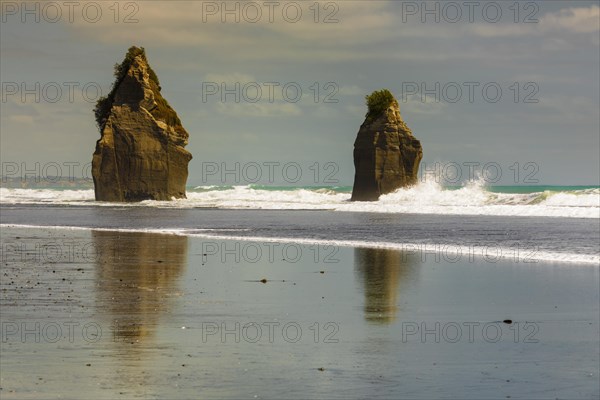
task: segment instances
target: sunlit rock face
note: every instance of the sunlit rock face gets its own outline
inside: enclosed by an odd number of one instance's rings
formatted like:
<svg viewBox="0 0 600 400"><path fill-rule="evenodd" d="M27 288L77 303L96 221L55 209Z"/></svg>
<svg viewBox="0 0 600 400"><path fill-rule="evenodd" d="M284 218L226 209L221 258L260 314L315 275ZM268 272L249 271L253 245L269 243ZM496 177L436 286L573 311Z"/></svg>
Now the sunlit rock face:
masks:
<svg viewBox="0 0 600 400"><path fill-rule="evenodd" d="M351 201L377 201L380 195L392 192L399 188L412 185L417 182L419 165L423 156L422 146L419 140L414 137L411 131L401 117L398 103L395 99L383 112L376 116L368 115L361 126L354 144L354 155L355 177Z"/></svg>
<svg viewBox="0 0 600 400"><path fill-rule="evenodd" d="M143 49L132 47L121 65L123 73L117 80L112 92L96 110L97 119L101 132L101 138L97 141L92 163L92 171L96 201L129 202L148 200L167 200L186 197L186 184L188 173L188 164L193 156L184 148L187 144L189 135L183 127L177 115L160 93L158 79L148 63Z"/></svg>

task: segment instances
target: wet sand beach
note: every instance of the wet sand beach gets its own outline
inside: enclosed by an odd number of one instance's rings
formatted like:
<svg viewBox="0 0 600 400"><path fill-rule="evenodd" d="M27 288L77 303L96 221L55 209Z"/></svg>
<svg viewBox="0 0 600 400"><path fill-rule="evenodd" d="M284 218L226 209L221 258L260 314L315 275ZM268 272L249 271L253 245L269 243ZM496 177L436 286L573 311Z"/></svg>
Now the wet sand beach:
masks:
<svg viewBox="0 0 600 400"><path fill-rule="evenodd" d="M599 394L599 266L501 259L494 262L478 257L456 261L431 253L408 253L395 250L221 240L154 233L3 227L0 290L2 325L0 396L4 399L53 398L410 398L597 398Z"/></svg>

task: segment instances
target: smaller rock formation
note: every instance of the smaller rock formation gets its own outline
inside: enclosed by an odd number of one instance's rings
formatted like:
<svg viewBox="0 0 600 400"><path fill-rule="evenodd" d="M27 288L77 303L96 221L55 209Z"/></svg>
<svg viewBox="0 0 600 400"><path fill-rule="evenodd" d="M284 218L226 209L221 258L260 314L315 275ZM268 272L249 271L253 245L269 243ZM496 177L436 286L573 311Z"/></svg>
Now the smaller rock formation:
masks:
<svg viewBox="0 0 600 400"><path fill-rule="evenodd" d="M398 102L388 90L379 90L366 97L369 110L364 121L361 126L354 144L354 154L355 176L351 201L377 201L380 195L392 192L399 188L417 183L419 165L423 155L420 141L416 139L401 117Z"/></svg>
<svg viewBox="0 0 600 400"><path fill-rule="evenodd" d="M102 137L97 141L92 163L92 170L96 201L126 202L148 200L168 200L187 197L185 189L188 173L188 164L192 157L184 148L187 144L189 135L183 127L176 113L162 96L158 78L149 65L143 48L131 47L122 63L115 66L115 82L109 95L99 100L94 111Z"/></svg>

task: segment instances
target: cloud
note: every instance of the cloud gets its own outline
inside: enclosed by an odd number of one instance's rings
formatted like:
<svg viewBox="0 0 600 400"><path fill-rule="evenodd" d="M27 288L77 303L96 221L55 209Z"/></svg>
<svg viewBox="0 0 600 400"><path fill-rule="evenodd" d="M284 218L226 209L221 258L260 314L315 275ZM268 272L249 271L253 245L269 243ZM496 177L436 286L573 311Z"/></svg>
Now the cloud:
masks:
<svg viewBox="0 0 600 400"><path fill-rule="evenodd" d="M366 115L367 111L367 107L365 106L352 105L348 105L345 107L345 111L349 114L354 115L359 115L363 116Z"/></svg>
<svg viewBox="0 0 600 400"><path fill-rule="evenodd" d="M35 124L35 118L31 115L11 115L9 118L10 121L13 122L18 125L26 125L31 126Z"/></svg>
<svg viewBox="0 0 600 400"><path fill-rule="evenodd" d="M554 13L547 14L540 19L540 27L542 31L562 30L575 33L594 33L600 31L600 7L596 5L588 7L564 9Z"/></svg>
<svg viewBox="0 0 600 400"><path fill-rule="evenodd" d="M546 120L546 122L550 121L561 124L569 123L576 124L588 122L596 125L600 122L598 114L598 101L588 97L577 95L551 94L553 95L540 96L539 103L536 104L537 111L538 116ZM589 133L597 137L597 131Z"/></svg>
<svg viewBox="0 0 600 400"><path fill-rule="evenodd" d="M407 97L399 102L401 113L405 110L407 114L436 115L442 114L445 110L448 104L443 102L437 102L429 97L427 96L421 98L421 95L412 95Z"/></svg>
<svg viewBox="0 0 600 400"><path fill-rule="evenodd" d="M229 74L213 73L209 73L205 75L204 82L214 82L219 84L223 83L228 84L233 84L237 83L244 84L252 82L256 82L256 79L251 75L240 73L235 72Z"/></svg>
<svg viewBox="0 0 600 400"><path fill-rule="evenodd" d="M588 7L573 7L560 10L556 12L548 13L540 17L538 23L502 24L478 23L467 28L467 31L480 36L487 37L512 37L533 35L537 36L549 34L592 34L600 32L600 7L596 5Z"/></svg>
<svg viewBox="0 0 600 400"><path fill-rule="evenodd" d="M313 41L312 46L337 43L341 40L348 43L369 42L372 36L383 36L386 28L392 27L395 21L394 16L386 11L388 2L347 2L315 1L307 2L281 1L274 3L254 1L238 1L229 3L213 1L149 1L136 3L138 8L135 14L135 24L115 23L112 18L103 18L93 25L79 18L72 24L67 24L84 34L92 34L99 40L119 43L140 37L149 42L177 46L203 45L212 46L219 46L236 43L241 45L255 43L256 38L260 37L264 44L280 41L283 36L286 40Z"/></svg>
<svg viewBox="0 0 600 400"><path fill-rule="evenodd" d="M205 68L223 67L216 75L231 74L242 66L260 79L262 73L272 77L288 71L277 68L283 64L295 63L300 65L387 60L394 63L447 62L453 60L472 59L482 63L501 62L507 57L529 59L533 54L530 43L499 43L489 38L522 37L542 38L535 50L554 52L573 48L575 44L598 44L598 6L567 8L537 16L539 23L512 23L512 14L497 24L480 21L476 23L421 23L417 17L404 22L399 2L388 1L302 2L281 1L275 10L272 23L268 17L268 7L262 6L264 2L245 2L149 1L139 3L139 10L135 16L139 22L134 24L115 23L111 18L104 18L94 25L79 19L65 27L83 39L110 45L137 44L152 48L151 55L159 51L177 55L177 62L169 62L167 68L182 71L198 71ZM302 17L298 22L289 22L289 15L284 18L283 8L292 3L301 5ZM259 5L263 16L256 22L248 22L249 12L245 12L244 7L250 3ZM206 6L213 4L220 9L215 13L207 13ZM223 7L238 8L233 14L222 12ZM323 22L331 14L334 21L327 23Z"/></svg>
<svg viewBox="0 0 600 400"><path fill-rule="evenodd" d="M291 103L278 102L270 103L249 103L245 102L237 103L222 103L217 104L216 109L218 113L232 117L277 117L298 116L303 114L302 109L295 104Z"/></svg>
<svg viewBox="0 0 600 400"><path fill-rule="evenodd" d="M396 23L396 16L388 10L389 1L367 2L360 1L344 2L320 1L279 1L274 9L270 12L269 2L251 1L222 2L201 1L148 1L136 3L139 8L135 15L136 23L115 23L108 9L104 10L111 16L92 24L80 18L66 25L67 29L75 30L76 36L108 44L134 43L148 46L192 49L198 52L209 53L230 58L260 60L267 58L290 59L305 59L308 55L312 59L326 60L353 59L368 57L364 52L351 51L358 45L369 45L388 38ZM253 22L256 7L260 10L261 18ZM294 22L297 7L301 7L299 21ZM238 11L228 14L225 9Z"/></svg>
<svg viewBox="0 0 600 400"><path fill-rule="evenodd" d="M341 86L339 89L339 94L345 96L354 96L367 95L366 91L355 85L349 85L347 86Z"/></svg>

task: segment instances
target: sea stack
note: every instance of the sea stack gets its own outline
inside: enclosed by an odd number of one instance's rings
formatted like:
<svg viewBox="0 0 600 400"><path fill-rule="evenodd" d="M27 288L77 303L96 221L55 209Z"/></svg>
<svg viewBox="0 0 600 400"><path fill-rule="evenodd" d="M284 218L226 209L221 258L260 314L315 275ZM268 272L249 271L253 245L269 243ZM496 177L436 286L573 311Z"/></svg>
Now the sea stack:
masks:
<svg viewBox="0 0 600 400"><path fill-rule="evenodd" d="M351 201L375 201L379 199L380 195L392 192L399 188L412 185L417 182L419 165L423 155L420 141L416 139L401 117L399 105L392 93L385 89L366 96L367 104L369 109L365 119L361 126L354 144L354 154L355 176Z"/></svg>
<svg viewBox="0 0 600 400"><path fill-rule="evenodd" d="M115 65L115 81L109 95L99 100L94 111L102 137L97 141L92 163L92 171L96 201L131 202L146 200L168 200L186 197L186 184L188 173L188 164L193 156L184 148L188 143L188 135L176 113L162 96L158 77L149 65L143 48L130 47L122 63Z"/></svg>

